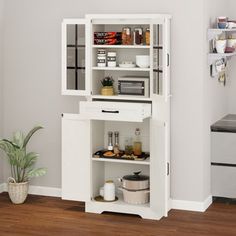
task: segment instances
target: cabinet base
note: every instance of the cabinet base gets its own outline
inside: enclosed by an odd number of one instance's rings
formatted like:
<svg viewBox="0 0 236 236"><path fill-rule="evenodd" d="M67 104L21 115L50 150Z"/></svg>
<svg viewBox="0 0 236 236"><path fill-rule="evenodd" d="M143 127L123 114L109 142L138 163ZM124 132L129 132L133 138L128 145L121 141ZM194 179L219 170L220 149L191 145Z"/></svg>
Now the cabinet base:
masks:
<svg viewBox="0 0 236 236"><path fill-rule="evenodd" d="M152 211L152 210L149 205L150 204L140 205L123 204L111 203L107 203L91 201L92 202L86 202L85 205L85 211L89 213L92 213L101 214L104 212L111 212L128 214L132 214L137 215L144 219L159 220L163 217L163 216Z"/></svg>

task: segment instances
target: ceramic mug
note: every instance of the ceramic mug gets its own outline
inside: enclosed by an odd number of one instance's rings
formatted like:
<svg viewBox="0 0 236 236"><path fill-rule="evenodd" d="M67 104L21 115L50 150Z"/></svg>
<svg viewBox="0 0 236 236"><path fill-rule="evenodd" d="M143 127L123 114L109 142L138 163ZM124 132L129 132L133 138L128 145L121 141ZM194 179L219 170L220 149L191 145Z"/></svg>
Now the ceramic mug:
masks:
<svg viewBox="0 0 236 236"><path fill-rule="evenodd" d="M228 21L228 17L224 16L221 16L217 18L217 24L218 28L223 29L228 28L229 24Z"/></svg>
<svg viewBox="0 0 236 236"><path fill-rule="evenodd" d="M215 43L216 52L219 53L225 53L226 46L227 42L227 40L216 40Z"/></svg>
<svg viewBox="0 0 236 236"><path fill-rule="evenodd" d="M227 22L218 22L218 28L221 29L225 29L229 27L229 23Z"/></svg>

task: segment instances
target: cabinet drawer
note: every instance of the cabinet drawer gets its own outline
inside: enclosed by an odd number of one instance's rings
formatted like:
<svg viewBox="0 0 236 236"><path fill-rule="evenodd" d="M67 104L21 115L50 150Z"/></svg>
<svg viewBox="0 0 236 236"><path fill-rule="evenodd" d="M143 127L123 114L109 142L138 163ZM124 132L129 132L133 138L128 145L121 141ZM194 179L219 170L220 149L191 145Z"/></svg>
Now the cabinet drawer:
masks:
<svg viewBox="0 0 236 236"><path fill-rule="evenodd" d="M80 102L80 114L87 117L88 119L103 120L129 121L132 122L141 122L146 118L151 117L151 104L143 103L133 103L111 102L101 102L96 101L92 102Z"/></svg>
<svg viewBox="0 0 236 236"><path fill-rule="evenodd" d="M211 178L212 196L220 197L235 198L236 196L236 180L235 182L236 176L236 167L213 166L212 166L211 169Z"/></svg>
<svg viewBox="0 0 236 236"><path fill-rule="evenodd" d="M236 164L236 133L213 132L212 132L211 135L211 161L214 162L219 163Z"/></svg>

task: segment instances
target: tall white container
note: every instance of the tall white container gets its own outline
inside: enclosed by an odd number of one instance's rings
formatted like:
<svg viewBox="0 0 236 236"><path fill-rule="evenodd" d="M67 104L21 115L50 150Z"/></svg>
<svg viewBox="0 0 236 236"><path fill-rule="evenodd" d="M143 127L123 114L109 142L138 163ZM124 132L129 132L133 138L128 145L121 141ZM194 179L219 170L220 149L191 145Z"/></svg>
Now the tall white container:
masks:
<svg viewBox="0 0 236 236"><path fill-rule="evenodd" d="M115 186L113 181L112 180L108 180L108 182L107 180L104 186L104 200L107 201L111 201L115 200Z"/></svg>

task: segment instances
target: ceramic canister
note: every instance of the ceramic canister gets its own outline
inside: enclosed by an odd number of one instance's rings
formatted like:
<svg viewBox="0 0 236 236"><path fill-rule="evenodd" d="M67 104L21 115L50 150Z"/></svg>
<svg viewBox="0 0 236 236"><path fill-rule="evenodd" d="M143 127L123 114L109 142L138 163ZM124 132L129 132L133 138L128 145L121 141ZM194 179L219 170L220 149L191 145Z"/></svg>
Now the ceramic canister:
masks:
<svg viewBox="0 0 236 236"><path fill-rule="evenodd" d="M104 200L107 201L111 201L115 200L115 185L113 181L111 180L109 180L105 182L104 189Z"/></svg>
<svg viewBox="0 0 236 236"><path fill-rule="evenodd" d="M215 45L217 53L225 53L226 46L227 42L227 40L216 40L215 43Z"/></svg>
<svg viewBox="0 0 236 236"><path fill-rule="evenodd" d="M106 67L106 51L103 49L99 49L97 53L97 66L100 67Z"/></svg>

